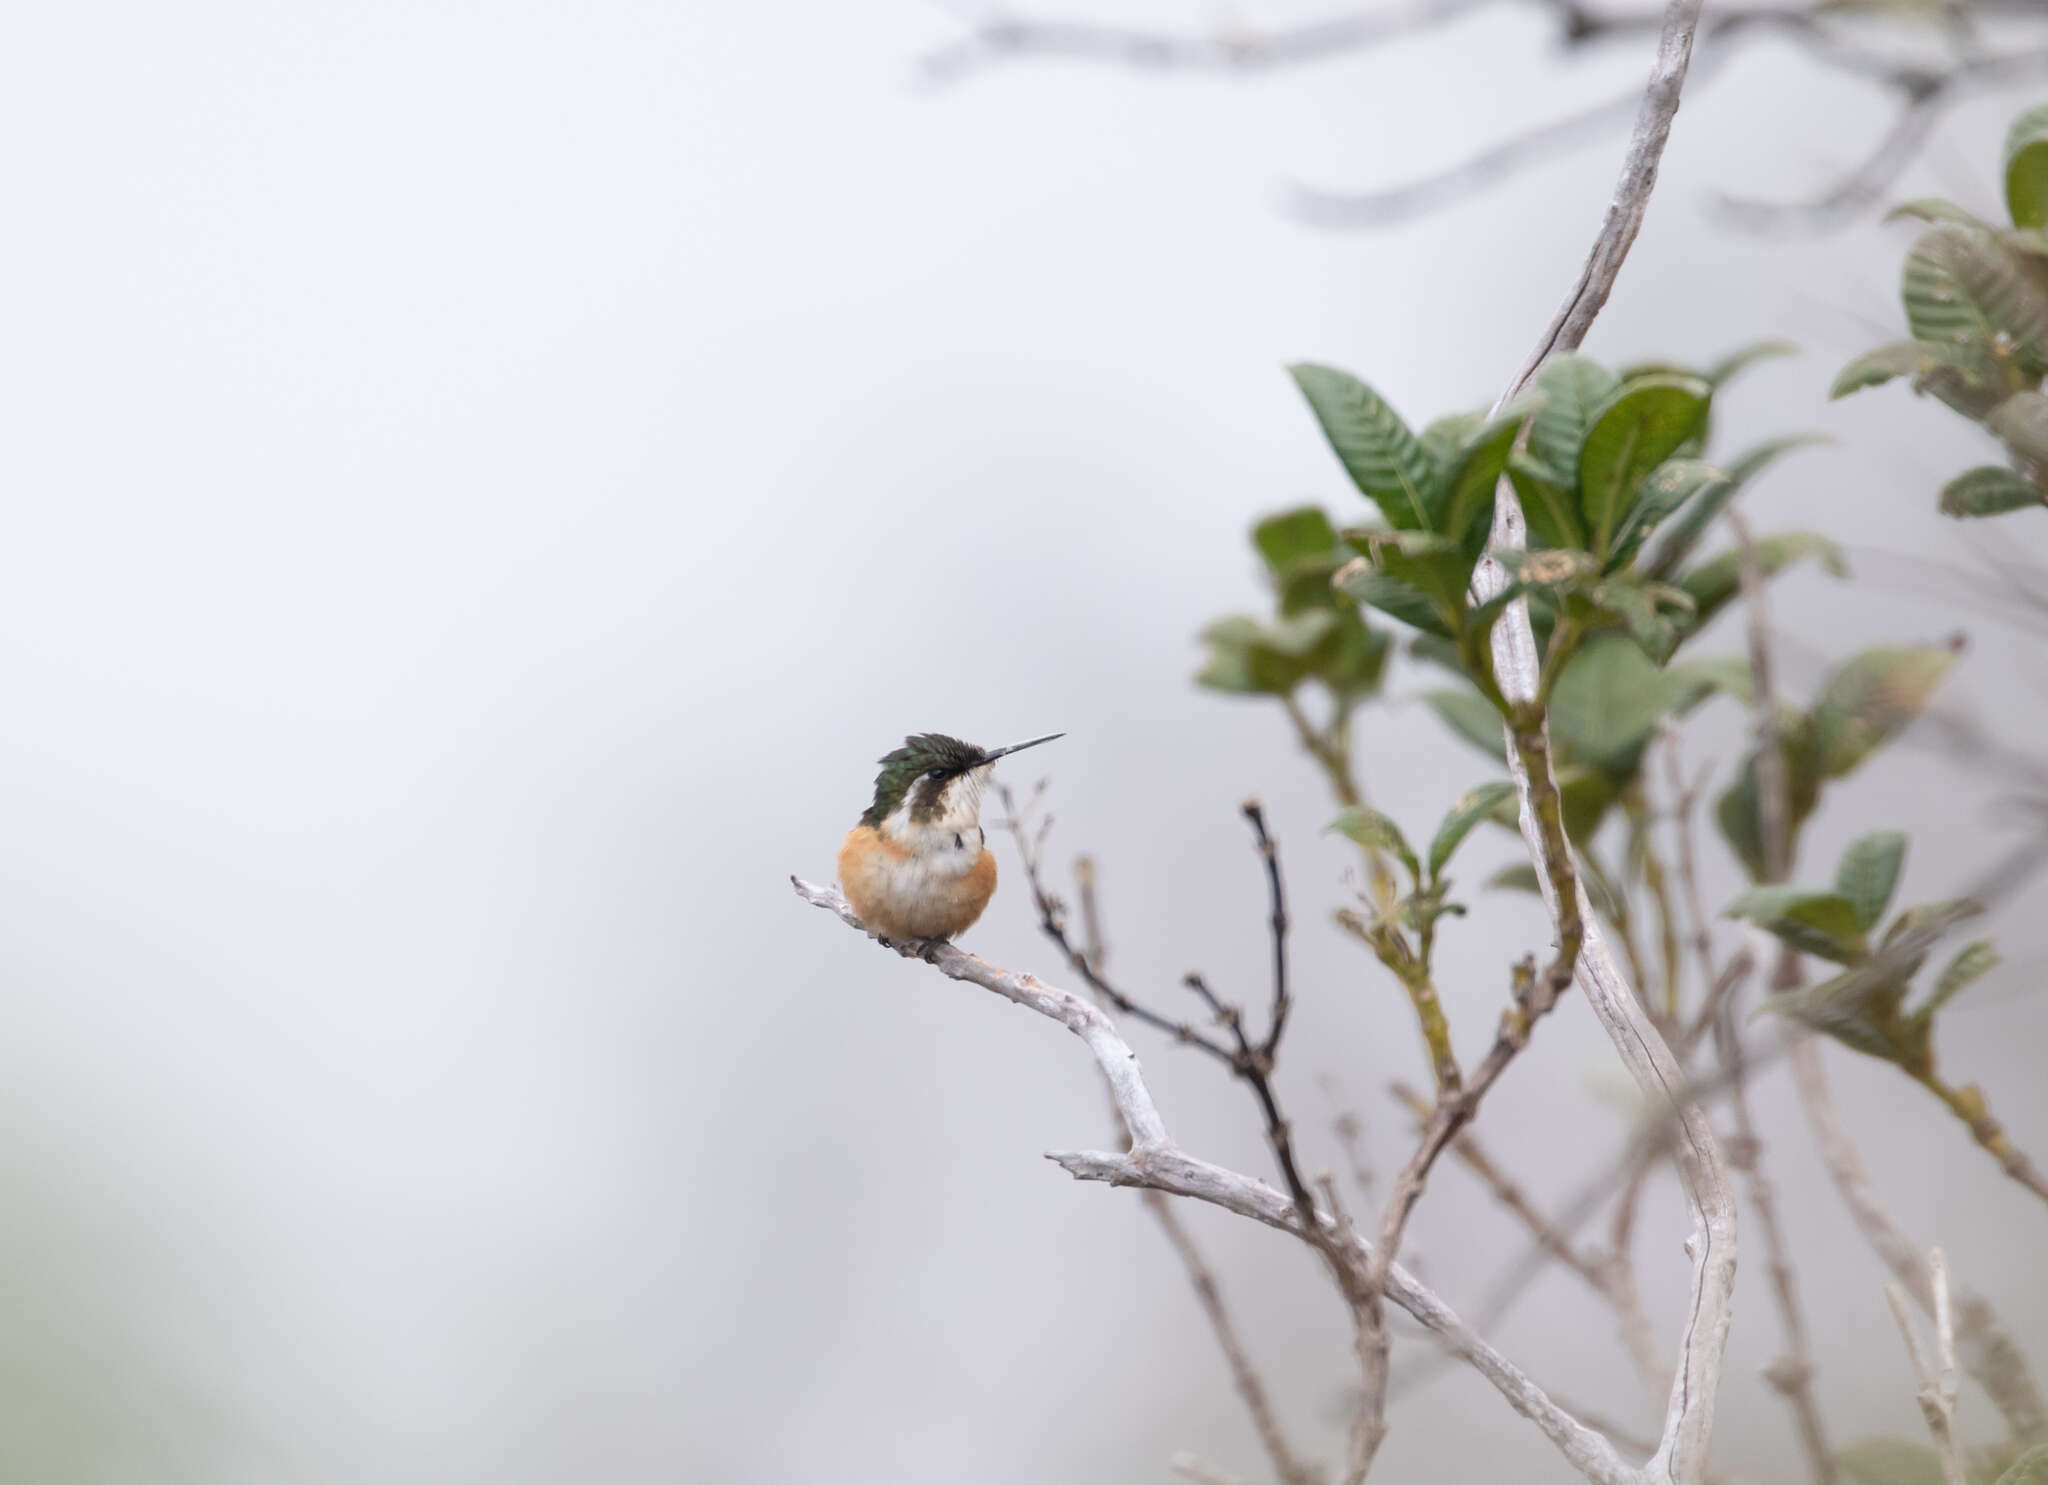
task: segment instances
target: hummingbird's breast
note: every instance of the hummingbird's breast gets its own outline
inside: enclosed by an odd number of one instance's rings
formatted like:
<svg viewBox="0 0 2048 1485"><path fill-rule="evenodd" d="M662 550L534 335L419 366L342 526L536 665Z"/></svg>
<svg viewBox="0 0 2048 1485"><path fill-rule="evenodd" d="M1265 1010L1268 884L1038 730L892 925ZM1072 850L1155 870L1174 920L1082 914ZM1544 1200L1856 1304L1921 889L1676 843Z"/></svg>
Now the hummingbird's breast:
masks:
<svg viewBox="0 0 2048 1485"><path fill-rule="evenodd" d="M847 834L839 855L839 876L849 901L864 922L876 932L893 939L949 939L979 918L994 890L997 870L979 823L961 821L899 822L893 817L878 827L860 824Z"/></svg>

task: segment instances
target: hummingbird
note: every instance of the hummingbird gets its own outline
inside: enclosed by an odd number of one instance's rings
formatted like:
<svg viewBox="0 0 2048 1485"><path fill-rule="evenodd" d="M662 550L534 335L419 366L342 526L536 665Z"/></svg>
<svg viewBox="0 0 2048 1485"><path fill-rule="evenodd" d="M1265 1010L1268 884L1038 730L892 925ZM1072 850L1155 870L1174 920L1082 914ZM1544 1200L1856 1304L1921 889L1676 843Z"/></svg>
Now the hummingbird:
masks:
<svg viewBox="0 0 2048 1485"><path fill-rule="evenodd" d="M873 801L844 839L838 858L838 872L847 899L864 923L883 939L898 942L948 940L978 920L995 890L997 871L979 820L982 794L998 758L1062 737L1054 734L990 750L942 734L926 733L907 737L903 745L880 758Z"/></svg>

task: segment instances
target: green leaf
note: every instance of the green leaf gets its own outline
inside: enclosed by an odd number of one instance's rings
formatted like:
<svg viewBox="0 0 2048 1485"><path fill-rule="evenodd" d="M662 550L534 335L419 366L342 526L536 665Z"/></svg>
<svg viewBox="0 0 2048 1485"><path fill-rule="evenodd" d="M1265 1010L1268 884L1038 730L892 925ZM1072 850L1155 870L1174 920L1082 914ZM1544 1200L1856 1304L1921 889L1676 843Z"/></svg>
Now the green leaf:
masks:
<svg viewBox="0 0 2048 1485"><path fill-rule="evenodd" d="M1494 781L1480 786L1462 796L1443 820L1429 848L1428 870L1431 881L1437 879L1454 852L1473 828L1490 814L1502 800L1515 798L1515 786L1510 782Z"/></svg>
<svg viewBox="0 0 2048 1485"><path fill-rule="evenodd" d="M1959 518L1987 517L2030 506L2045 504L2043 493L2012 470L2002 466L1980 466L1954 478L1943 488L1939 507L1943 514Z"/></svg>
<svg viewBox="0 0 2048 1485"><path fill-rule="evenodd" d="M1288 695L1334 653L1339 617L1330 610L1314 610L1261 626L1245 645L1246 664L1257 691L1278 695Z"/></svg>
<svg viewBox="0 0 2048 1485"><path fill-rule="evenodd" d="M1508 462L1508 472L1523 510L1530 535L1543 547L1563 549L1583 549L1586 544L1585 534L1579 518L1575 491L1565 478L1524 454L1511 452Z"/></svg>
<svg viewBox="0 0 2048 1485"><path fill-rule="evenodd" d="M1941 368L1950 368L1974 374L1983 368L1982 355L1950 344L1921 340L1910 340L1881 346L1856 357L1837 376L1828 393L1833 400L1905 375L1917 378Z"/></svg>
<svg viewBox="0 0 2048 1485"><path fill-rule="evenodd" d="M1284 576L1292 565L1301 559L1325 555L1339 548L1336 530L1320 507L1306 506L1278 512L1259 521L1253 528L1253 541L1271 571L1277 576Z"/></svg>
<svg viewBox="0 0 2048 1485"><path fill-rule="evenodd" d="M1668 666L1665 671L1667 675L1697 682L1710 690L1727 694L1746 706L1753 706L1755 699L1754 678L1748 657L1739 656L1707 656Z"/></svg>
<svg viewBox="0 0 2048 1485"><path fill-rule="evenodd" d="M1261 688L1254 679L1250 669L1248 645L1259 629L1258 621L1246 616L1229 616L1213 622L1202 631L1200 638L1211 647L1210 658L1194 677L1197 684L1206 688L1234 694L1260 694Z"/></svg>
<svg viewBox="0 0 2048 1485"><path fill-rule="evenodd" d="M1441 507L1433 513L1439 530L1463 543L1475 553L1483 548L1491 524L1495 493L1516 439L1529 414L1527 406L1517 407L1480 429L1446 463L1450 471Z"/></svg>
<svg viewBox="0 0 2048 1485"><path fill-rule="evenodd" d="M1398 827L1389 817L1367 806L1356 806L1346 810L1327 828L1343 834L1368 849L1385 851L1395 855L1415 878L1419 879L1420 873L1416 858Z"/></svg>
<svg viewBox="0 0 2048 1485"><path fill-rule="evenodd" d="M1856 1441L1835 1453L1835 1463L1853 1485L1944 1485L1945 1476L1938 1456L1933 1449L1919 1443L1898 1438L1877 1436Z"/></svg>
<svg viewBox="0 0 2048 1485"><path fill-rule="evenodd" d="M1574 354L1554 358L1544 364L1535 382L1545 401L1532 423L1529 451L1539 462L1568 476L1579 469L1581 447L1599 409L1619 385L1613 375L1585 357Z"/></svg>
<svg viewBox="0 0 2048 1485"><path fill-rule="evenodd" d="M1710 524L1745 485L1786 454L1802 448L1833 442L1824 435L1804 433L1781 436L1749 449L1726 466L1727 482L1709 486L1685 507L1668 528L1653 558L1641 565L1651 577L1666 578L1689 556Z"/></svg>
<svg viewBox="0 0 2048 1485"><path fill-rule="evenodd" d="M1439 469L1449 469L1459 452L1486 423L1485 413L1465 412L1440 417L1426 426L1419 435L1421 443Z"/></svg>
<svg viewBox="0 0 2048 1485"><path fill-rule="evenodd" d="M1907 849L1907 837L1902 831L1890 830L1868 833L1858 838L1847 847L1837 869L1835 884L1837 892L1854 906L1858 924L1865 932L1876 925L1890 902Z"/></svg>
<svg viewBox="0 0 2048 1485"><path fill-rule="evenodd" d="M1768 996L1758 1010L1762 1012L1786 1016L1830 1036L1857 1051L1889 1061L1898 1060L1897 1047L1866 1004L1872 993L1872 981L1867 971L1853 970L1813 986Z"/></svg>
<svg viewBox="0 0 2048 1485"><path fill-rule="evenodd" d="M1371 559L1359 558L1339 569L1332 581L1341 592L1396 619L1432 634L1448 639L1450 631L1430 595L1377 569Z"/></svg>
<svg viewBox="0 0 2048 1485"><path fill-rule="evenodd" d="M1791 341L1774 340L1752 344L1734 351L1708 367L1704 374L1707 381L1717 390L1746 369L1765 360L1792 356L1799 353L1800 347Z"/></svg>
<svg viewBox="0 0 2048 1485"><path fill-rule="evenodd" d="M2004 178L2007 206L2015 226L2025 228L2048 227L2048 105L2041 105L2021 114L2011 126L2004 147Z"/></svg>
<svg viewBox="0 0 2048 1485"><path fill-rule="evenodd" d="M1716 820L1721 832L1754 879L1766 875L1760 807L1759 752L1752 752L1744 761L1733 784L1716 800ZM1814 763L1810 724L1797 714L1781 710L1778 747L1784 762L1788 791L1787 847L1796 846L1798 832L1815 807L1819 790L1819 775Z"/></svg>
<svg viewBox="0 0 2048 1485"><path fill-rule="evenodd" d="M1740 592L1740 553L1730 549L1698 565L1682 576L1679 583L1694 601L1693 632L1700 629ZM1801 531L1775 534L1755 540L1759 568L1767 579L1804 558L1816 558L1831 576L1845 577L1849 570L1839 547L1830 539L1816 532Z"/></svg>
<svg viewBox="0 0 2048 1485"><path fill-rule="evenodd" d="M1506 749L1503 723L1500 715L1490 703L1471 690L1438 689L1422 693L1421 698L1454 733L1497 762L1505 763Z"/></svg>
<svg viewBox="0 0 2048 1485"><path fill-rule="evenodd" d="M1907 255L1902 276L1902 298L1911 334L1916 341L1947 346L1974 343L1988 346L1994 335L1993 328L1937 251L1930 252L1942 233L1962 229L1941 227L1921 237Z"/></svg>
<svg viewBox="0 0 2048 1485"><path fill-rule="evenodd" d="M1989 232L1953 225L1942 225L1925 235L1916 249L1951 276L1992 331L2008 339L2019 352L2021 364L2037 375L2048 362L2048 295L2030 278L2022 263Z"/></svg>
<svg viewBox="0 0 2048 1485"><path fill-rule="evenodd" d="M1567 664L1554 689L1550 706L1550 724L1568 762L1584 763L1621 776L1632 772L1642 750L1665 715L1683 710L1705 692L1698 679L1659 670L1636 645L1619 636L1605 635L1590 640Z"/></svg>
<svg viewBox="0 0 2048 1485"><path fill-rule="evenodd" d="M1507 865L1493 874L1482 886L1488 889L1521 891L1540 896L1540 886L1534 867L1527 861Z"/></svg>
<svg viewBox="0 0 2048 1485"><path fill-rule="evenodd" d="M1450 634L1465 605L1474 560L1449 537L1430 532L1370 531L1363 533L1372 572L1426 598L1430 619L1415 618L1411 602L1403 593L1402 601L1407 610L1395 615L1438 633ZM1358 587L1353 566L1349 565L1337 575L1340 588L1389 612L1395 612L1375 589Z"/></svg>
<svg viewBox="0 0 2048 1485"><path fill-rule="evenodd" d="M1855 903L1841 894L1781 885L1765 885L1746 890L1724 909L1724 915L1751 921L1799 949L1839 963L1849 962L1863 951L1864 932Z"/></svg>
<svg viewBox="0 0 2048 1485"><path fill-rule="evenodd" d="M1676 458L1661 463L1642 483L1637 502L1614 539L1610 570L1627 563L1648 537L1662 522L1683 507L1697 508L1704 505L1711 514L1718 511L1732 495L1737 485L1728 473L1702 461Z"/></svg>
<svg viewBox="0 0 2048 1485"><path fill-rule="evenodd" d="M2004 961L1990 939L1973 941L1958 952L1940 974L1932 991L1915 1014L1922 1019L1929 1018L1957 994L1979 978L1997 968Z"/></svg>
<svg viewBox="0 0 2048 1485"><path fill-rule="evenodd" d="M2048 465L2048 397L2039 392L2023 391L2013 394L1991 410L1983 421L2017 455L2034 463Z"/></svg>
<svg viewBox="0 0 2048 1485"><path fill-rule="evenodd" d="M1855 656L1831 674L1813 711L1817 764L1824 776L1838 779L1855 769L1875 750L1892 739L1917 716L1956 658L1956 652L1943 644L1913 648L1877 648Z"/></svg>
<svg viewBox="0 0 2048 1485"><path fill-rule="evenodd" d="M2048 1485L2048 1445L2038 1445L2030 1449L2017 1460L1998 1478L1996 1485Z"/></svg>
<svg viewBox="0 0 2048 1485"><path fill-rule="evenodd" d="M1405 530L1426 530L1430 492L1441 477L1428 452L1395 412L1372 389L1343 371L1304 363L1290 368L1332 447L1359 489L1376 503L1390 524Z"/></svg>
<svg viewBox="0 0 2048 1485"><path fill-rule="evenodd" d="M1349 559L1349 553L1342 548L1325 553L1296 558L1276 580L1281 615L1292 616L1316 609L1354 611L1354 605L1333 587L1333 578Z"/></svg>
<svg viewBox="0 0 2048 1485"><path fill-rule="evenodd" d="M1579 459L1580 510L1595 553L1606 558L1637 500L1645 477L1697 432L1707 413L1712 388L1698 378L1658 376L1628 384L1598 410L1584 440Z"/></svg>

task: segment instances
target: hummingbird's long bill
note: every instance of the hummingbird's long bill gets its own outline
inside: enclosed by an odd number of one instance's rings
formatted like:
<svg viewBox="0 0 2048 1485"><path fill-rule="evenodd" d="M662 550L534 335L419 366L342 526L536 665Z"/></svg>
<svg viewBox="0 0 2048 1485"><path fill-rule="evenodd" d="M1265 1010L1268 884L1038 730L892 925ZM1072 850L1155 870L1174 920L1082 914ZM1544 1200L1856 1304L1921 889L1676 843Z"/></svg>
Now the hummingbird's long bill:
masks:
<svg viewBox="0 0 2048 1485"><path fill-rule="evenodd" d="M983 760L984 765L1000 757L1064 737L1064 733L1048 735L988 751Z"/></svg>

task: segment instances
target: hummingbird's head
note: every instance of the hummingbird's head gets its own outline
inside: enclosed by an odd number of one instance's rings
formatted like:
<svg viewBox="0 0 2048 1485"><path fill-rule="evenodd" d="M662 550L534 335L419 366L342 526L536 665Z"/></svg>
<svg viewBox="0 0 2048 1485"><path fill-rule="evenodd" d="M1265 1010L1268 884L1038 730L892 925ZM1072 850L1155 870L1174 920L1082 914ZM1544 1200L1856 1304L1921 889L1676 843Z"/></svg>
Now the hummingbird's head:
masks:
<svg viewBox="0 0 2048 1485"><path fill-rule="evenodd" d="M862 817L862 823L879 828L894 817L904 816L909 824L954 826L976 823L982 794L994 762L1002 756L1064 736L1055 734L991 750L942 734L928 733L906 737L904 745L881 757L873 802Z"/></svg>

